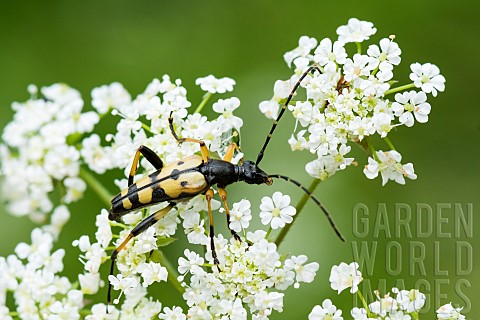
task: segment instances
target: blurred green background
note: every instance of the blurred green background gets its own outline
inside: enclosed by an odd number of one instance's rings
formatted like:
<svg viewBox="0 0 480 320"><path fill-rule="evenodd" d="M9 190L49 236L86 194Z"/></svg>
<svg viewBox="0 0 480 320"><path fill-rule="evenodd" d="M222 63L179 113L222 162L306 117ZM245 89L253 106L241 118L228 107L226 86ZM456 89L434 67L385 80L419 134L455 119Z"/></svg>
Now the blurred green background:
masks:
<svg viewBox="0 0 480 320"><path fill-rule="evenodd" d="M403 156L404 162L413 162L419 178L402 186L391 183L382 188L380 179L372 181L366 179L361 170L367 157L358 150L354 152L360 166L341 172L317 189L316 194L327 206L348 240L346 244L338 241L317 208L310 202L285 239L280 251L306 255L321 264L315 282L287 292L284 313L274 315L276 319L306 318L313 306L330 297L348 319L353 300L348 292L338 294L329 288L328 276L332 265L352 261L352 247L365 243L376 248L375 262L370 268L362 267L364 277L370 279L371 288L384 290L381 283L385 278L387 291L401 279L407 289L417 286L432 299L429 313L421 319L434 319L435 301L464 306L468 319L475 319L480 312L480 306L472 303L480 283L480 268L477 218L480 171L478 140L480 133L480 114L475 86L479 65L480 47L478 39L480 2L462 0L456 1L303 1L95 1L0 1L0 130L12 119L11 102L27 100L27 84L46 85L57 82L64 82L80 90L89 109L90 91L93 87L119 80L135 96L154 78L167 74L182 80L194 105L200 101L202 93L194 84L195 79L209 74L232 77L238 82L233 93L243 101L238 113L245 121L241 136L243 150L248 158L254 159L272 123L258 112L258 103L271 97L274 80L289 78L290 72L283 61L283 53L295 47L300 35L335 38L335 29L352 17L373 22L378 30L369 45L393 33L402 50L402 63L396 70L396 78L402 82L408 82L409 65L414 62L430 62L439 66L447 80L445 92L430 100L432 110L429 123L391 133L391 139ZM261 165L267 172L288 174L308 185L311 181L304 171L304 164L312 158L308 154L292 153L286 141L294 127L294 120L288 114L282 121ZM87 192L85 199L72 207L73 217L64 229L58 245L67 249L64 274L72 279L83 268L77 259L78 252L70 243L84 233L93 235L95 216L103 205L95 195ZM0 206L0 255L9 255L19 241L29 242L33 225L27 218L13 218ZM291 195L294 204L303 196L297 189L280 181L270 188L235 184L228 189L231 203L244 197L251 200L255 211L262 197L278 190ZM416 234L416 208L420 202L433 208L432 235L420 239ZM455 204L459 204L466 214L468 205L472 203L473 237L455 236ZM395 234L395 203L402 203L412 210L411 237L406 233ZM369 209L369 229L365 237L355 237L354 226L363 226L353 213L358 203L364 203ZM179 295L168 285L162 285L155 293L168 306L179 303ZM387 267L389 257L395 256L399 247L400 269L397 274ZM184 241L179 241L166 252L175 260L185 247ZM461 240L471 245L472 253L458 256L457 247ZM107 174L102 178L113 193L113 179L120 176L120 171ZM375 228L387 216L391 235ZM423 249L426 257L410 271L411 264ZM378 217L377 205L385 202L388 214ZM103 290L96 301L105 301ZM436 208L437 204L446 204L443 211Z"/></svg>

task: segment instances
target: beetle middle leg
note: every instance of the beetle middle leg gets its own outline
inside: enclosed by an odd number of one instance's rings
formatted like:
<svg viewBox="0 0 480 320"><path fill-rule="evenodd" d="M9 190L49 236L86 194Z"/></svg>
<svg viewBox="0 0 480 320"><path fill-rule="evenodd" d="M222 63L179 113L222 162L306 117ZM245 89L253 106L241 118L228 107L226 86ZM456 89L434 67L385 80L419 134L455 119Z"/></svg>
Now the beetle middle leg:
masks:
<svg viewBox="0 0 480 320"><path fill-rule="evenodd" d="M137 170L139 159L141 154L156 168L154 169L160 170L163 166L163 162L155 152L149 148L143 145L141 145L137 150L134 157L128 180L128 186L132 185L133 183L134 176Z"/></svg>
<svg viewBox="0 0 480 320"><path fill-rule="evenodd" d="M183 143L184 142L198 143L200 146L202 157L203 162L207 164L209 157L209 151L204 141L198 139L190 138L179 138L174 129L173 124L173 112L171 112L168 120L169 122L169 127L172 134L179 144Z"/></svg>
<svg viewBox="0 0 480 320"><path fill-rule="evenodd" d="M241 239L237 233L232 229L230 227L230 211L227 202L227 193L225 189L219 186L218 189L219 195L223 203L225 210L226 214L227 226L230 231L232 235L236 240L241 241Z"/></svg>
<svg viewBox="0 0 480 320"><path fill-rule="evenodd" d="M143 220L137 225L135 227L129 234L125 239L113 252L111 256L111 266L109 275L113 275L114 271L115 262L118 254L122 249L124 249L127 244L130 240L143 232L153 225L159 220L166 216L175 204L170 202L168 206L152 214ZM111 293L112 285L109 279L108 293L107 298L108 304L111 304Z"/></svg>
<svg viewBox="0 0 480 320"><path fill-rule="evenodd" d="M209 216L210 228L209 232L210 238L210 244L212 253L212 257L214 261L215 266L216 265L219 272L221 271L219 267L219 263L215 249L214 240L214 223L211 205L211 201L215 192L211 188L206 191L205 195L206 197Z"/></svg>

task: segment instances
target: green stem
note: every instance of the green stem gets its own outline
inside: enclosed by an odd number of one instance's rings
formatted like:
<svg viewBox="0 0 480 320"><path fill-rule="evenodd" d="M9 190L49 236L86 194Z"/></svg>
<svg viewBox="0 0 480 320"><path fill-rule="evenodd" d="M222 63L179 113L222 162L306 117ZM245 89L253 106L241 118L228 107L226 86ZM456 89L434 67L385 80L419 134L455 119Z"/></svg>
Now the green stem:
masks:
<svg viewBox="0 0 480 320"><path fill-rule="evenodd" d="M360 290L358 288L357 293L357 294L362 303L363 306L366 311L369 318L374 318L374 316L370 311L368 307L368 305L362 294Z"/></svg>
<svg viewBox="0 0 480 320"><path fill-rule="evenodd" d="M165 267L167 269L168 273L168 280L177 291L181 294L185 293L185 289L178 280L179 275L177 271L165 255L162 255L161 262L160 260L161 265Z"/></svg>
<svg viewBox="0 0 480 320"><path fill-rule="evenodd" d="M267 231L266 236L265 234L265 239L269 239L268 238L272 230L272 229L271 225Z"/></svg>
<svg viewBox="0 0 480 320"><path fill-rule="evenodd" d="M275 241L275 244L279 247L288 232L292 226L302 210L306 203L309 198L309 194L305 194L298 203L296 207L296 213L293 217L293 221L289 224L286 225L280 232ZM321 180L319 179L314 179L308 189L311 193L316 189Z"/></svg>
<svg viewBox="0 0 480 320"><path fill-rule="evenodd" d="M84 168L80 166L80 170L79 175L96 193L103 202L108 206L111 204L112 195L94 176L88 171Z"/></svg>
<svg viewBox="0 0 480 320"><path fill-rule="evenodd" d="M361 43L360 42L356 42L357 49L357 53L360 54L361 54L361 50L362 52L361 47Z"/></svg>
<svg viewBox="0 0 480 320"><path fill-rule="evenodd" d="M151 128L147 125L142 122L142 128L147 131L147 132L152 133Z"/></svg>
<svg viewBox="0 0 480 320"><path fill-rule="evenodd" d="M195 113L200 113L203 109L206 104L213 94L211 93L206 93L203 99L197 108L194 112Z"/></svg>
<svg viewBox="0 0 480 320"><path fill-rule="evenodd" d="M388 137L385 137L383 138L384 140L388 145L391 149L392 150L396 150L393 144Z"/></svg>
<svg viewBox="0 0 480 320"><path fill-rule="evenodd" d="M79 312L80 315L84 317L85 317L92 314L91 310L87 309L80 309Z"/></svg>
<svg viewBox="0 0 480 320"><path fill-rule="evenodd" d="M372 142L370 141L372 140L367 137L366 136L366 140L371 153L374 159L378 162L379 160L377 156L376 151L374 147Z"/></svg>
<svg viewBox="0 0 480 320"><path fill-rule="evenodd" d="M410 83L412 84L409 84L387 90L384 94L385 95L391 94L394 93L408 89L413 88L415 87L414 83Z"/></svg>

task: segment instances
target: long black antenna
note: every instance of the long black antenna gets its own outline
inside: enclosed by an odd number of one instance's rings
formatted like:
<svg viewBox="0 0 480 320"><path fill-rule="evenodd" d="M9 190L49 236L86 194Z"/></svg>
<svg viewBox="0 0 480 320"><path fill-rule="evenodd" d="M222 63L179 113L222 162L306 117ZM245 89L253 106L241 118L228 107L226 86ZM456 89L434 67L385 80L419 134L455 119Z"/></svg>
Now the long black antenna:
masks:
<svg viewBox="0 0 480 320"><path fill-rule="evenodd" d="M286 176L277 174L272 174L274 175L269 175L269 177L274 178L279 178L289 182L291 182L302 189L320 208L321 209L328 220L331 226L336 234L340 240L344 242L346 240L345 239L341 234L339 230L327 210L315 196L306 188L298 182Z"/></svg>
<svg viewBox="0 0 480 320"><path fill-rule="evenodd" d="M262 148L257 157L256 164L257 166L261 161L262 159L266 148L278 123L280 119L283 115L287 107L293 96L303 80L307 75L309 73L314 70L319 71L317 72L321 73L321 71L318 66L310 66L302 75L297 82L293 88L290 94L282 108L277 118L274 122L270 131Z"/></svg>

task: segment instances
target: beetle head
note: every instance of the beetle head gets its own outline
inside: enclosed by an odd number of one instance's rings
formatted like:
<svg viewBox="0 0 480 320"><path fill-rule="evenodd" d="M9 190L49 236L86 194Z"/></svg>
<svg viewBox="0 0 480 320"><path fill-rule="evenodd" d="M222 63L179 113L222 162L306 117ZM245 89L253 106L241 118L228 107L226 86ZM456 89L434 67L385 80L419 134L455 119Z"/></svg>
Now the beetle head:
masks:
<svg viewBox="0 0 480 320"><path fill-rule="evenodd" d="M257 185L264 184L271 185L274 181L262 170L252 161L250 161L246 160L242 165L243 172L242 176L242 180L249 184L259 184Z"/></svg>

